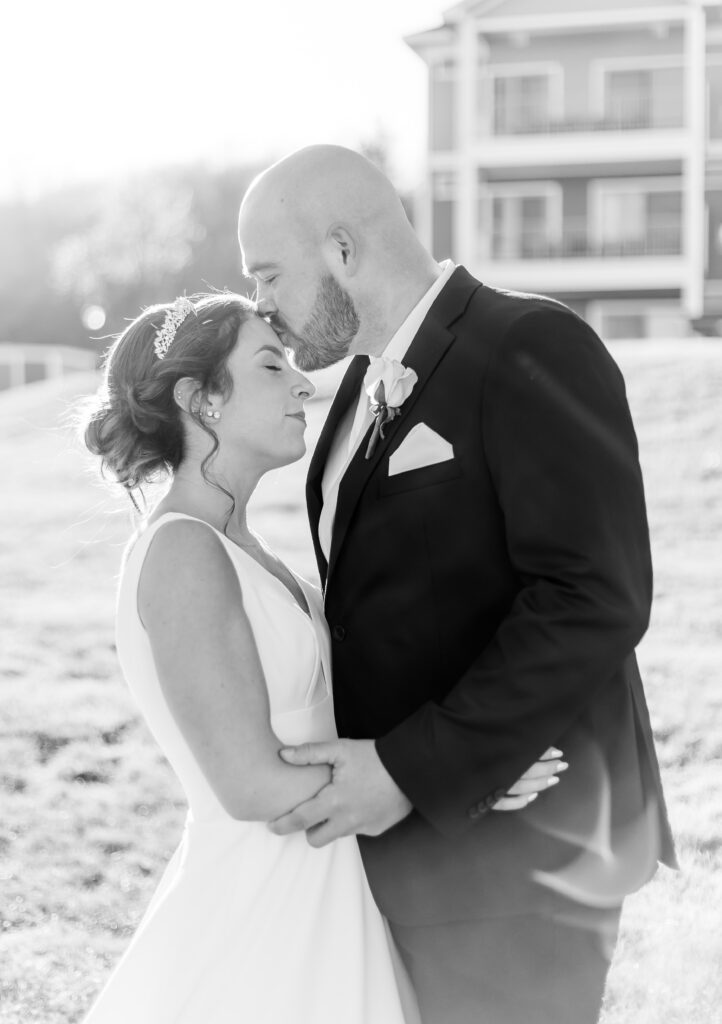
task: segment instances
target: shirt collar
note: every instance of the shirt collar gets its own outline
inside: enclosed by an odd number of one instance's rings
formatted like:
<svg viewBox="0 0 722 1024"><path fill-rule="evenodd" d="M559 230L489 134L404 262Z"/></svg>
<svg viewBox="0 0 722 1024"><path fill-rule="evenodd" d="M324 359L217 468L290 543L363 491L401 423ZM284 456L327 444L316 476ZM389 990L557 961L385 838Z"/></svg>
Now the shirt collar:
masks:
<svg viewBox="0 0 722 1024"><path fill-rule="evenodd" d="M434 282L410 313L392 337L383 352L382 357L386 359L402 362L411 344L430 308L456 268L454 263L450 259L443 261L440 265L443 269L441 274Z"/></svg>

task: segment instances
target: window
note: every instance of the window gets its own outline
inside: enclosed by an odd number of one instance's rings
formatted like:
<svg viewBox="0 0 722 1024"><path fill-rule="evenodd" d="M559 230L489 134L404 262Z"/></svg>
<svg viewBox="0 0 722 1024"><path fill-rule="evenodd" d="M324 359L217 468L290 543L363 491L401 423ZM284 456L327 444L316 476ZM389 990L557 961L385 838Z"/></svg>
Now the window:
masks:
<svg viewBox="0 0 722 1024"><path fill-rule="evenodd" d="M444 201L454 201L457 197L457 174L453 171L439 171L433 174L433 196L435 200Z"/></svg>
<svg viewBox="0 0 722 1024"><path fill-rule="evenodd" d="M646 318L643 311L615 312L610 311L602 315L602 322L601 335L603 339L609 341L623 339L631 339L642 338L646 336Z"/></svg>
<svg viewBox="0 0 722 1024"><path fill-rule="evenodd" d="M561 89L561 69L501 71L492 67L488 70L491 77L490 101L492 108L492 125L494 134L520 134L546 130L551 119L560 117Z"/></svg>
<svg viewBox="0 0 722 1024"><path fill-rule="evenodd" d="M457 178L455 173L450 171L443 171L433 174L432 181L432 251L436 259L453 258L455 242L454 226L457 186Z"/></svg>
<svg viewBox="0 0 722 1024"><path fill-rule="evenodd" d="M601 301L590 303L587 312L587 319L604 341L650 338L682 338L689 335L689 324L677 299L658 299L656 300L621 300Z"/></svg>
<svg viewBox="0 0 722 1024"><path fill-rule="evenodd" d="M684 91L683 72L681 66L658 66L660 67L610 68L606 70L604 78L604 118L615 127L633 129L642 129L654 127L674 127L682 125L684 118Z"/></svg>
<svg viewBox="0 0 722 1024"><path fill-rule="evenodd" d="M592 207L595 217L595 240L603 255L648 255L653 256L676 255L681 254L682 222L682 197L678 182L657 179L621 182L595 182L596 202Z"/></svg>
<svg viewBox="0 0 722 1024"><path fill-rule="evenodd" d="M518 259L543 257L558 240L561 227L560 193L552 186L542 187L526 184L522 186L499 186L491 188L491 256L498 259Z"/></svg>
<svg viewBox="0 0 722 1024"><path fill-rule="evenodd" d="M611 72L606 77L605 111L608 118L625 126L632 124L641 127L648 127L651 107L652 91L651 76L648 71L636 71L632 70Z"/></svg>

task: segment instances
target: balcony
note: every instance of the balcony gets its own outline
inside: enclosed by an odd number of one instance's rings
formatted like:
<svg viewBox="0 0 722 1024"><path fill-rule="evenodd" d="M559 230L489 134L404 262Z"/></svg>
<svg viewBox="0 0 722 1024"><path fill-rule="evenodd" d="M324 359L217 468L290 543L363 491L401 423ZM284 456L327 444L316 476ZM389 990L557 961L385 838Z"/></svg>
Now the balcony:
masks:
<svg viewBox="0 0 722 1024"><path fill-rule="evenodd" d="M599 117L583 116L552 118L544 115L537 111L516 111L496 120L493 132L493 136L544 135L553 135L565 133L584 133L650 131L678 129L683 127L683 117L678 114L664 116L649 109L638 108Z"/></svg>
<svg viewBox="0 0 722 1024"><path fill-rule="evenodd" d="M558 237L550 237L549 232L536 229L525 229L515 239L498 234L491 236L491 255L494 260L605 259L648 258L680 256L682 251L681 224L675 223L664 226L649 226L642 235L618 238L593 239L586 228L565 228Z"/></svg>
<svg viewBox="0 0 722 1024"><path fill-rule="evenodd" d="M649 227L640 235L616 238L593 238L587 229L565 228L555 237L548 232L535 229L522 230L516 237L493 235L488 239L489 251L479 254L475 263L476 272L485 282L502 287L526 291L562 294L582 293L680 289L684 284L685 262L682 253L681 226L677 224Z"/></svg>
<svg viewBox="0 0 722 1024"><path fill-rule="evenodd" d="M538 99L527 103L497 104L488 110L479 109L474 156L479 165L487 168L523 166L579 166L629 162L682 161L688 149L688 134L681 111L676 108L664 109L660 104L638 99L608 105L604 114L582 113L557 116L550 111L548 104Z"/></svg>

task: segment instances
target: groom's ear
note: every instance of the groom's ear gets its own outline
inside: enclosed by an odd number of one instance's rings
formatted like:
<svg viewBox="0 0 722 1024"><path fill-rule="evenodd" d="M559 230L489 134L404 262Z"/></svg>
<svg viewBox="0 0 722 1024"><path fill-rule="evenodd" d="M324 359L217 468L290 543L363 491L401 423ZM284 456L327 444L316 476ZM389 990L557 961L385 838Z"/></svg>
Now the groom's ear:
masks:
<svg viewBox="0 0 722 1024"><path fill-rule="evenodd" d="M357 247L355 240L347 228L340 224L334 224L327 233L327 244L330 258L334 265L341 266L347 275L352 275L356 269Z"/></svg>

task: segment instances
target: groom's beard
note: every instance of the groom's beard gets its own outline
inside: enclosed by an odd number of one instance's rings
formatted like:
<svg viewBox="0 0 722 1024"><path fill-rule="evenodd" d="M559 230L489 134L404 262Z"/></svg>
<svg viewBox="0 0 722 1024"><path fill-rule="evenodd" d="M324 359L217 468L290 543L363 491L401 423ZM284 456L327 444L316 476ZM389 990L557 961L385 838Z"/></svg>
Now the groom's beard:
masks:
<svg viewBox="0 0 722 1024"><path fill-rule="evenodd" d="M293 350L295 363L300 371L314 371L330 366L345 358L360 326L360 321L351 296L340 286L332 275L324 275L321 279L311 315L299 334L295 334L287 329L281 318L276 315L272 320L274 326L283 332L282 343Z"/></svg>

